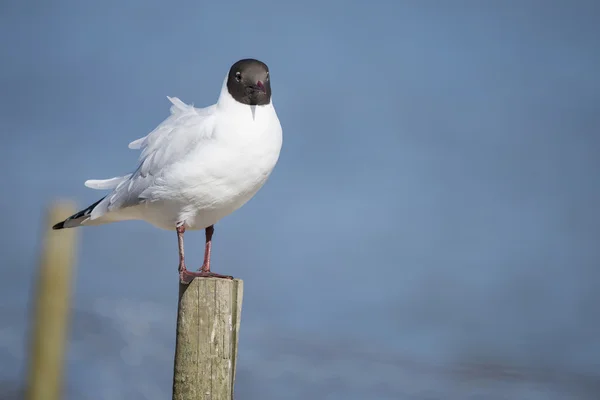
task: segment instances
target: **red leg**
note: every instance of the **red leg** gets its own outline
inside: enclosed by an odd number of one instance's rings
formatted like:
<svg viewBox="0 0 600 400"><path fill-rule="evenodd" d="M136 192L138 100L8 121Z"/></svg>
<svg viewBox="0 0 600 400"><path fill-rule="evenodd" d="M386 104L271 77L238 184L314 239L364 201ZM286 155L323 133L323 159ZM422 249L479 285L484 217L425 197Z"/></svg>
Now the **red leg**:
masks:
<svg viewBox="0 0 600 400"><path fill-rule="evenodd" d="M206 239L205 244L205 248L204 259L203 264L200 270L203 272L210 272L210 266L211 250L212 238L214 231L214 226L211 225L205 229L205 235Z"/></svg>
<svg viewBox="0 0 600 400"><path fill-rule="evenodd" d="M185 228L182 223L182 225L181 226L177 226L176 229L178 239L179 261L179 266L178 268L180 272L186 270L185 264L184 253L184 239L183 237L185 232Z"/></svg>
<svg viewBox="0 0 600 400"><path fill-rule="evenodd" d="M180 266L180 280L182 284L189 284L194 278L199 277L205 278L210 277L228 279L233 279L232 276L218 274L210 271L210 264L211 248L212 236L214 232L214 226L210 226L205 229L206 238L204 260L203 264L200 270L196 272L189 271L183 266L182 270ZM181 244L180 257L183 253L182 246Z"/></svg>

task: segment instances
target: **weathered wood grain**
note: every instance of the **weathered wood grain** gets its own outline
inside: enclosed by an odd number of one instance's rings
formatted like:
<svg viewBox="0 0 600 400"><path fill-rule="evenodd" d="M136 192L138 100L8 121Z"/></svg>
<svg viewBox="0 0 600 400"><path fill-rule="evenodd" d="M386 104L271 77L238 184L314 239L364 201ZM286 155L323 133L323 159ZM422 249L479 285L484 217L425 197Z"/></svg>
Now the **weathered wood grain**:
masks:
<svg viewBox="0 0 600 400"><path fill-rule="evenodd" d="M212 278L196 278L188 285L180 285L178 311L173 384L173 400L232 400L237 357L238 336L240 325L243 291L243 281Z"/></svg>

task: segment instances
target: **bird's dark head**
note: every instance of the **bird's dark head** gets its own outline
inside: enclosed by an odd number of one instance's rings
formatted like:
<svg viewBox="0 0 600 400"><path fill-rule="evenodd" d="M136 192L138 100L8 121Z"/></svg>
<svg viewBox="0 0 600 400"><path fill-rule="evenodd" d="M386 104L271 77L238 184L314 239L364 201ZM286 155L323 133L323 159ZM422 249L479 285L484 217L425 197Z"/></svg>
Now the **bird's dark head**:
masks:
<svg viewBox="0 0 600 400"><path fill-rule="evenodd" d="M258 60L252 59L242 59L231 66L227 80L227 86L229 94L237 101L243 104L252 105L266 105L270 103L271 99L271 89L268 65Z"/></svg>

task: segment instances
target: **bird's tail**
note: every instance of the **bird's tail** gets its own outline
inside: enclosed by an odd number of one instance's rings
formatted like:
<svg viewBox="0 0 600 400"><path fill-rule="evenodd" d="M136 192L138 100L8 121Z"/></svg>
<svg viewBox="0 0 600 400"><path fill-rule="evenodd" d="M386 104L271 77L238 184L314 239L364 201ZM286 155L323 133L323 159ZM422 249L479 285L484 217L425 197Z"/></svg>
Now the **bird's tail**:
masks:
<svg viewBox="0 0 600 400"><path fill-rule="evenodd" d="M52 227L53 230L57 230L67 228L71 228L80 226L89 219L91 214L93 210L104 198L103 198L94 203L85 209L82 210L69 217L63 221L56 224Z"/></svg>

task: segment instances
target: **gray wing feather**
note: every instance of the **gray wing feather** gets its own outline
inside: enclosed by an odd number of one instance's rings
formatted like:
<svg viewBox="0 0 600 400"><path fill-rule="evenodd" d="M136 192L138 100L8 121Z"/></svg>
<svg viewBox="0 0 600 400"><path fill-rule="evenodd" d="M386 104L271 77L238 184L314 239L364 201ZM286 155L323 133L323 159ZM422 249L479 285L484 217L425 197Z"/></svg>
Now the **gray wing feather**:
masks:
<svg viewBox="0 0 600 400"><path fill-rule="evenodd" d="M166 168L184 157L202 141L210 138L212 131L210 122L214 112L215 106L199 109L191 105L187 105L176 98L168 98L174 104L171 108L171 115L166 119L149 134L130 143L128 148L141 150L138 167L128 178L121 181L105 199L93 209L91 216L92 221L108 212L137 205L146 201L145 192L154 185Z"/></svg>

